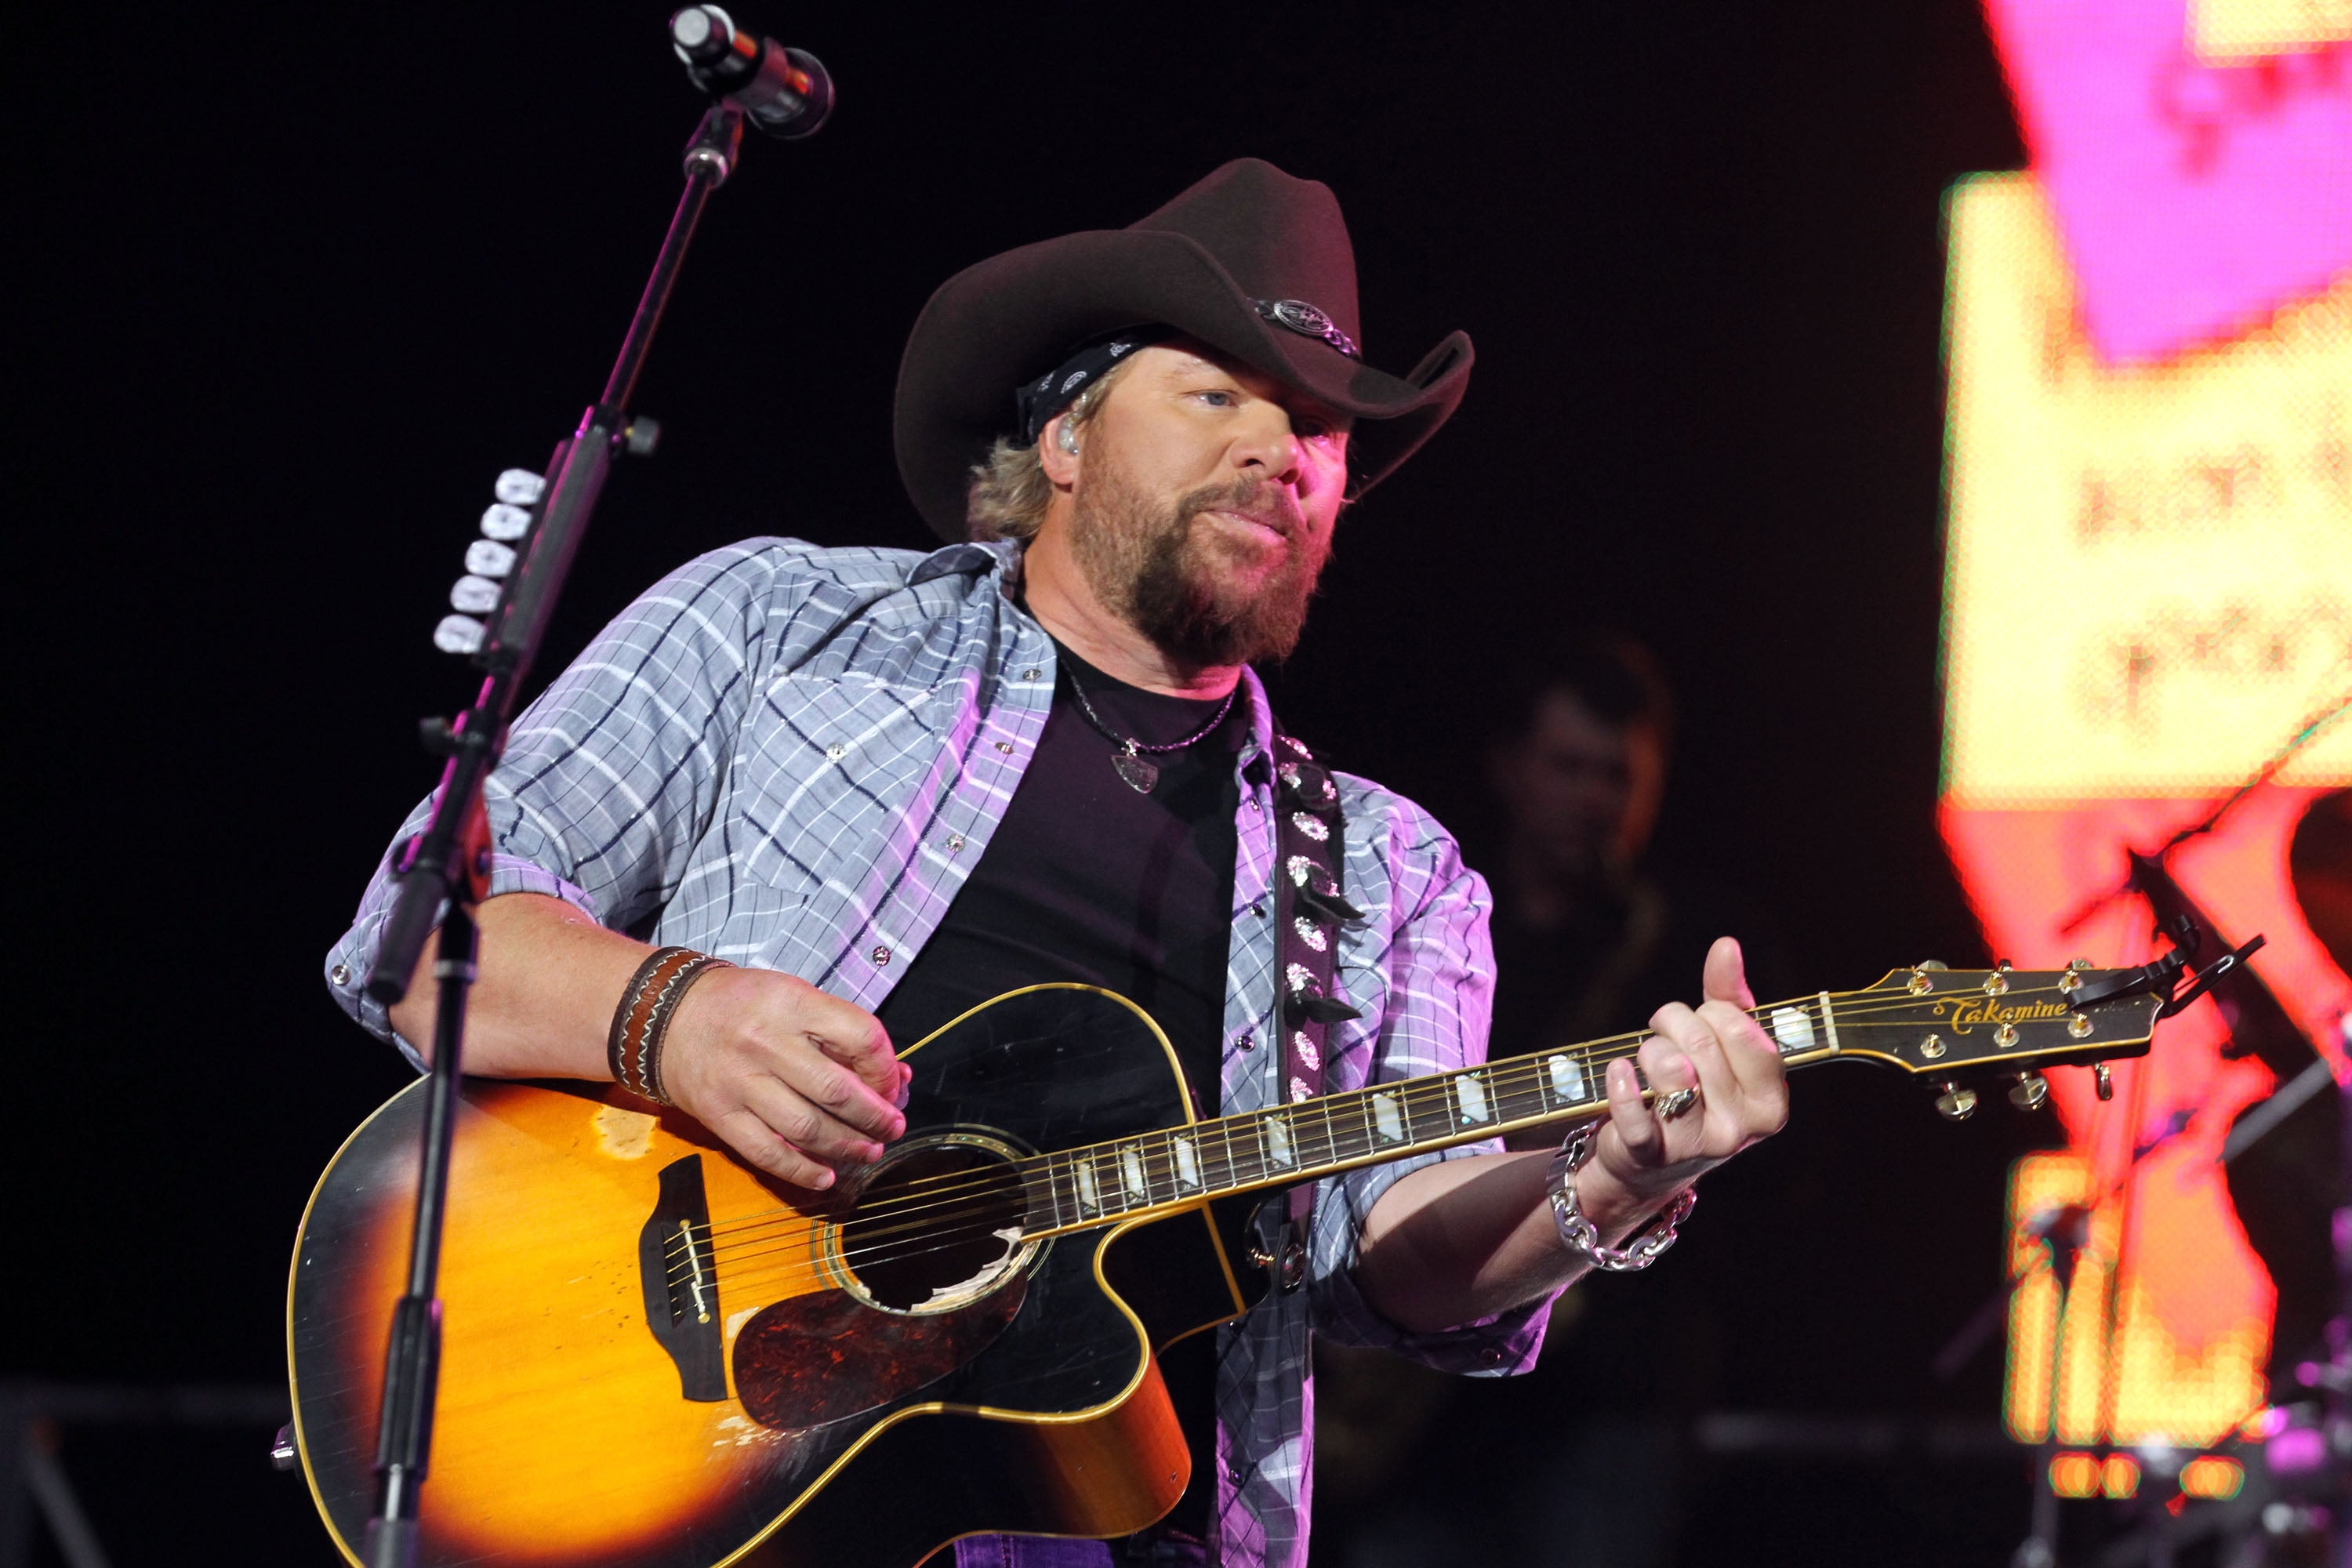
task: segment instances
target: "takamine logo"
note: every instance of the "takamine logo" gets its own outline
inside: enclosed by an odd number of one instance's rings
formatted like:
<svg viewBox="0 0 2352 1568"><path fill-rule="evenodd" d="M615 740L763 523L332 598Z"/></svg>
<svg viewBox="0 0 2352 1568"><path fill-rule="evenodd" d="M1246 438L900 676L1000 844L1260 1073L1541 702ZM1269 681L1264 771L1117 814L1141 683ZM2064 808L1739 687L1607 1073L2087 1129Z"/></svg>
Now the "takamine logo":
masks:
<svg viewBox="0 0 2352 1568"><path fill-rule="evenodd" d="M1935 1004L1935 1011L1940 1015L1950 1009L1948 1025L1957 1034L1965 1035L1977 1026L2014 1025L2065 1017L2068 1010L2063 1004L2045 1002L2004 1004L1996 998L1978 999L1951 999Z"/></svg>

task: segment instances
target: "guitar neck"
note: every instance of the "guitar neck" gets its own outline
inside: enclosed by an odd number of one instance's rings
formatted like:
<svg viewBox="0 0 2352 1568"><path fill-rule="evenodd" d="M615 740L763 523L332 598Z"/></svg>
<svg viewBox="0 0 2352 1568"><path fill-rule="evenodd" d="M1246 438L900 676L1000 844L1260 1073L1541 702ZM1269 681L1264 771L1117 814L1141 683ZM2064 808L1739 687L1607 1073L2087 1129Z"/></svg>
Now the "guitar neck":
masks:
<svg viewBox="0 0 2352 1568"><path fill-rule="evenodd" d="M1023 1163L1029 1236L1048 1236L1449 1148L1553 1122L1596 1117L1606 1110L1605 1069L1612 1060L1633 1056L1649 1033L1643 1031L1187 1125L1032 1158ZM1838 1008L1859 994L1822 994L1756 1008L1751 1013L1790 1067L1827 1058L1841 1052Z"/></svg>

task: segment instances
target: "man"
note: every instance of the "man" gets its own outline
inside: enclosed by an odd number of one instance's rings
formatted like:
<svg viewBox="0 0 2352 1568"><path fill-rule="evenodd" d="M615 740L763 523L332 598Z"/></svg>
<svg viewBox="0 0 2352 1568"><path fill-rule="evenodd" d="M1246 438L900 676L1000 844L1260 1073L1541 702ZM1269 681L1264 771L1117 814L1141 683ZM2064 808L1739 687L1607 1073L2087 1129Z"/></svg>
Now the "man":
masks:
<svg viewBox="0 0 2352 1568"><path fill-rule="evenodd" d="M1400 463L1459 403L1470 352L1458 334L1402 379L1361 363L1351 247L1328 189L1240 160L1129 229L1067 236L982 262L943 286L919 321L900 370L897 441L902 477L927 521L953 544L930 555L756 541L689 563L628 610L518 723L488 798L498 856L467 1035L467 1068L488 1075L606 1078L617 1062L779 1179L821 1189L877 1157L904 1127L894 1053L986 996L1044 980L1088 980L1138 998L1167 1028L1202 1104L1234 1113L1289 1097L1282 1086L1272 715L1247 662L1289 651L1346 499ZM1397 1347L1464 1371L1513 1371L1533 1358L1549 1295L1583 1268L1553 1219L1545 1156L1482 1149L1361 1171L1318 1184L1303 1289L1273 1292L1194 1364L1163 1369L1196 1452L1192 1487L1162 1527L1119 1550L1147 1561L1299 1564L1306 1555L1309 1331ZM1459 1066L1483 1049L1489 982L1484 886L1423 813L1364 781L1340 779L1339 870L1362 921L1336 929L1334 995L1360 1016L1330 1032L1319 1071L1332 1089ZM1781 1124L1786 1099L1777 1058L1747 1017L1737 947L1710 954L1703 1006L1663 1008L1641 1066L1680 1116L1652 1110L1628 1062L1612 1068L1608 1126L1569 1184L1604 1243L1644 1225L1706 1169ZM656 1072L617 1050L616 1008L649 964L647 936L740 964L701 970L669 1018ZM420 984L387 1019L359 994L387 895L382 873L329 966L337 997L377 1031L430 1039L432 988ZM1103 1544L994 1537L958 1543L960 1563L1107 1564Z"/></svg>
<svg viewBox="0 0 2352 1568"><path fill-rule="evenodd" d="M1598 1037L1621 1026L1656 985L1675 912L1658 879L1642 866L1664 794L1673 725L1672 693L1649 650L1628 639L1588 637L1550 658L1537 656L1518 685L1506 727L1488 748L1488 782L1502 810L1504 828L1493 929L1499 976L1489 1056L1519 1055Z"/></svg>

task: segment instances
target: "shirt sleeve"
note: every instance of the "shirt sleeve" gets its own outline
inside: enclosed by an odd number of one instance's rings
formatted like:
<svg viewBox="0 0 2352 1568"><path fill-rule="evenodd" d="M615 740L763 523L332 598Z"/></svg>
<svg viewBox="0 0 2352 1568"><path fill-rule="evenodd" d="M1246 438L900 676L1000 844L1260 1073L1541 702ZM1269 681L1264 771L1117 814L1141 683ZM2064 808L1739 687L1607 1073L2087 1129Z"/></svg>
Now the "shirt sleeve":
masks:
<svg viewBox="0 0 2352 1568"><path fill-rule="evenodd" d="M1421 1077L1485 1061L1495 972L1488 924L1492 904L1484 879L1463 864L1452 838L1419 808L1388 796L1399 816L1383 857L1393 907L1409 910L1392 930L1384 956L1386 998L1373 1043L1366 1084ZM1410 1173L1443 1160L1501 1152L1500 1140L1489 1140L1345 1173L1318 1183L1314 1215L1309 1284L1316 1331L1341 1343L1384 1348L1439 1370L1474 1375L1503 1375L1530 1369L1540 1349L1550 1305L1549 1298L1482 1320L1433 1333L1411 1333L1377 1312L1358 1289L1353 1274L1365 1222L1381 1195Z"/></svg>
<svg viewBox="0 0 2352 1568"><path fill-rule="evenodd" d="M697 559L667 577L620 614L512 724L506 752L483 792L495 852L489 893L535 892L563 899L609 927L625 930L667 900L713 812L728 760L757 681L767 617L776 609L775 552L738 545ZM364 1026L417 1057L393 1031L384 1008L362 990L394 892L389 852L380 861L351 927L327 955L327 979L333 997ZM393 841L395 847L425 826L431 797L413 810Z"/></svg>

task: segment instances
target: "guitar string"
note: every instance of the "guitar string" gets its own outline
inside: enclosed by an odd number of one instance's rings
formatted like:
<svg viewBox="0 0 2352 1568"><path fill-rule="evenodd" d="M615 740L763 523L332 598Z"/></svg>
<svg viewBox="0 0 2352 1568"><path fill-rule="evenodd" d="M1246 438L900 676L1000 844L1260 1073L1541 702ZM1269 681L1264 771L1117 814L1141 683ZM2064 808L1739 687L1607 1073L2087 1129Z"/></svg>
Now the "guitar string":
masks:
<svg viewBox="0 0 2352 1568"><path fill-rule="evenodd" d="M907 1221L912 1214L961 1206L967 1200L961 1195L941 1198L932 1194L933 1202L877 1205L872 1215L898 1223L858 1226L853 1233L863 1245L841 1247L835 1256L853 1269L945 1249L1000 1228L982 1221L968 1222L962 1228L941 1227L936 1220ZM1153 1165L1160 1167L1161 1180L1173 1173L1172 1149L1151 1147L1178 1130L1168 1129L1095 1147L1109 1149L1125 1142L1144 1166L1143 1202L1132 1206L1098 1206L1091 1215L1080 1210L1081 1230L1113 1223L1134 1209L1154 1206ZM740 1284L745 1262L785 1253L796 1253L824 1228L823 1222L793 1227L767 1237L730 1240L723 1255L714 1242L710 1252ZM1545 1064L1515 1060L1496 1064L1488 1080L1498 1102L1538 1091L1538 1115L1543 1105L1540 1090ZM1454 1101L1449 1082L1443 1081L1404 1093L1402 1113L1410 1123L1427 1120L1425 1113L1442 1102L1448 1132L1461 1129L1453 1120ZM1339 1129L1330 1121L1333 1110L1346 1110L1349 1095L1312 1102L1326 1119L1325 1140L1339 1156ZM992 1182L983 1177L962 1184L965 1193L989 1184L1003 1192L1010 1184L1003 1179L1013 1167L999 1166ZM926 1245L909 1250L898 1243L900 1237L920 1237ZM1605 1101L1590 1104L1593 1115L1606 1114ZM1122 1185L1131 1193L1136 1185L1122 1170ZM1523 1120L1519 1112L1504 1112L1500 1121ZM1311 1130L1300 1128L1302 1139L1313 1136ZM759 1247L761 1238L778 1244ZM1293 1108L1294 1120L1304 1106Z"/></svg>
<svg viewBox="0 0 2352 1568"><path fill-rule="evenodd" d="M971 1220L943 1226L937 1218L908 1220L911 1212L953 1208L961 1199L947 1197L924 1205L901 1203L877 1212L899 1223L861 1225L847 1233L856 1239L835 1253L845 1266L854 1269L958 1245L1003 1229L1013 1192L1006 1169L1001 1166L983 1183L995 1201ZM1080 1209L1078 1231L1115 1222L1124 1215L1161 1203L1160 1190L1180 1197L1182 1192L1173 1184L1172 1150L1148 1138L1137 1140L1129 1152L1142 1163L1144 1184L1139 1191L1132 1178L1125 1184L1126 1191L1144 1200L1139 1205L1122 1198L1110 1205L1097 1205L1091 1214ZM780 1253L798 1253L828 1226L825 1221L766 1227L766 1237L740 1239L711 1250L715 1264L740 1284L746 1275L746 1265ZM1335 1156L1340 1156L1338 1123L1327 1118L1326 1139ZM1527 1085L1497 1086L1506 1098L1525 1095ZM1533 1121L1513 1106L1503 1113L1506 1121ZM923 1245L909 1249L900 1238L919 1236ZM1022 1219L1031 1217L1025 1193ZM1302 1128L1303 1136L1313 1137L1312 1128ZM1428 1107L1414 1107L1416 1117ZM1061 1228L1058 1210L1054 1228Z"/></svg>
<svg viewBox="0 0 2352 1568"><path fill-rule="evenodd" d="M960 1227L940 1227L935 1223L916 1225L884 1225L880 1227L858 1227L858 1235L866 1246L847 1246L834 1254L855 1272L859 1261L870 1268L877 1262L888 1262L971 1244L987 1234L997 1234L1002 1228L984 1221L1005 1216L997 1212L994 1215L982 1215ZM732 1244L727 1251L727 1284L739 1290L756 1279L800 1274L812 1279L828 1277L824 1268L811 1268L807 1265L769 1265L765 1268L744 1268L742 1263L792 1250L793 1254L824 1230L824 1222L800 1227L793 1237L774 1237L775 1241L787 1241L792 1246L772 1246L755 1250L743 1250L743 1244ZM1139 1204L1144 1208L1151 1207L1150 1183L1174 1173L1171 1150L1157 1150L1150 1145L1156 1135L1147 1134L1127 1140L1112 1140L1112 1145L1095 1145L1098 1147L1118 1147L1118 1142L1127 1142L1129 1150L1146 1164L1146 1204ZM1507 1075L1514 1079L1525 1079L1527 1068L1545 1068L1543 1058L1513 1058L1506 1063L1498 1063L1489 1078L1498 1098L1516 1096L1529 1088L1522 1080L1507 1085L1499 1080ZM1085 1215L1099 1225L1111 1225L1124 1213L1132 1213L1127 1208L1099 1208L1096 1215ZM928 1244L918 1248L907 1248L891 1240L892 1236L919 1231ZM1003 1178L1010 1172L1006 1165L992 1168L992 1186L1009 1194L1009 1183ZM1327 1126L1327 1142L1339 1155L1339 1140L1336 1136L1336 1126ZM1318 1107L1328 1115L1328 1107L1345 1100L1345 1096L1335 1096L1326 1102L1318 1102ZM1865 1027L1895 1027L1891 1025L1865 1020ZM928 1204L921 1208L942 1208L949 1204ZM2035 991L2029 988L2015 994L2029 997ZM1444 1080L1429 1088L1444 1089ZM1078 1229L1091 1229L1095 1225L1079 1225ZM1162 1129L1162 1133L1172 1133L1177 1129ZM1128 1190L1134 1190L1134 1184L1129 1179ZM1503 1119L1518 1119L1513 1114L1507 1114ZM1156 1174L1151 1166L1160 1166L1160 1173ZM718 1258L718 1250L713 1249L713 1258ZM1960 996L1967 996L1967 992L1959 992ZM1591 1041L1596 1046L1605 1041Z"/></svg>
<svg viewBox="0 0 2352 1568"><path fill-rule="evenodd" d="M1230 1160L1234 1129L1264 1118L1265 1112L1252 1112L1179 1128L1163 1129L984 1169L923 1179L866 1213L867 1220L901 1215L943 1206L983 1187L1003 1184L1008 1171L1028 1175L1042 1165L1050 1182L1055 1160L1069 1162L1124 1147L1148 1159L1158 1154L1164 1165L1173 1159L1163 1141L1189 1131L1201 1142L1223 1132ZM1598 1040L1531 1058L1510 1058L1485 1068L1489 1089L1503 1096L1525 1093L1532 1077L1540 1100L1541 1080L1555 1056L1574 1055L1584 1066L1596 1065L1633 1052L1608 1048L1648 1039L1645 1031ZM1334 1110L1363 1110L1372 1093L1395 1094L1406 1114L1427 1110L1432 1100L1452 1100L1454 1084L1474 1068L1416 1081L1419 1087L1393 1084L1345 1092L1289 1108L1294 1121L1307 1104L1325 1117L1327 1135L1337 1131L1330 1119ZM1916 1014L1918 997L1864 992L1844 994L1847 998L1878 996L1883 1001L1852 1005L1832 1015L1832 1021L1865 1027L1889 1027L1865 1015L1895 1010ZM793 1211L773 1211L694 1228L694 1239L716 1243L722 1238L744 1238L745 1232L793 1222ZM2057 987L2026 987L2006 993L2021 998L2055 993ZM1980 991L1945 992L1944 1000L1973 1000ZM1799 1004L1789 1003L1756 1010L1766 1016ZM1116 1218L1119 1209L1086 1216L1081 1207L1081 1217ZM672 1258L679 1256L686 1243L681 1240L667 1248ZM1605 1111L1606 1100L1589 1102L1596 1113ZM1803 999L1802 1006L1818 1006L1819 996ZM1244 1136L1244 1147L1260 1141Z"/></svg>
<svg viewBox="0 0 2352 1568"><path fill-rule="evenodd" d="M757 1282L805 1280L811 1283L828 1280L829 1273L819 1262L803 1260L810 1256L801 1251L824 1231L822 1223L799 1226L796 1234L768 1238L780 1244L746 1250L746 1242L731 1243L722 1258L717 1247L712 1247L713 1268L721 1288L740 1290ZM933 1221L920 1224L860 1227L856 1233L866 1245L841 1247L833 1255L853 1273L885 1263L901 1261L971 1243L998 1228L977 1221L941 1226ZM1499 1079L1507 1069L1514 1079L1524 1079L1531 1075L1525 1069L1544 1068L1542 1059L1516 1058L1498 1065L1489 1079ZM1451 1088L1444 1079L1412 1096L1425 1102L1413 1110L1427 1110L1427 1100L1442 1098L1445 1101L1448 1131L1453 1131L1453 1095L1433 1092ZM1099 1208L1093 1215L1080 1215L1085 1223L1074 1228L1081 1231L1114 1223L1129 1210ZM1090 1147L1109 1149L1124 1142L1148 1161L1152 1152L1146 1146L1154 1134ZM1536 1085L1519 1082L1507 1086L1494 1082L1497 1100L1521 1093L1530 1087L1539 1088L1539 1077ZM892 1238L909 1235L921 1237L923 1245L908 1247ZM746 1268L761 1258L780 1258L791 1253L793 1260ZM916 1207L937 1208L953 1206L948 1202L919 1205L900 1205L898 1215ZM1139 1207L1151 1207L1147 1164L1145 1203ZM999 1190L1005 1186L1001 1178L1007 1167L997 1167ZM1594 1106L1596 1112L1605 1111L1605 1104ZM1337 1152L1337 1137L1328 1137ZM1516 1120L1507 1113L1502 1120Z"/></svg>
<svg viewBox="0 0 2352 1568"><path fill-rule="evenodd" d="M1057 1159L1069 1160L1160 1137L1193 1133L1196 1142L1211 1141L1222 1131L1230 1148L1233 1130L1265 1116L1263 1110L1158 1130L991 1167L978 1173L958 1172L916 1182L867 1213L868 1218L934 1205L930 1199L966 1193L1000 1180L1006 1169L1026 1172ZM1484 1069L1490 1086L1504 1094L1524 1091L1531 1076L1539 1089L1554 1057L1573 1056L1581 1068L1635 1054L1651 1032L1640 1031L1489 1064ZM1398 1084L1375 1085L1306 1102L1328 1116L1331 1108L1361 1109L1371 1094L1390 1093L1406 1103L1400 1109L1426 1109L1431 1099L1453 1099L1453 1085L1462 1077L1482 1069L1469 1068ZM1918 997L1864 992L1843 994L1848 998L1882 996L1878 1003L1862 1002L1833 1011L1831 1023L1865 1027L1889 1027L1868 1016L1886 1011L1918 1012ZM789 1222L790 1210L772 1210L695 1228L695 1239L717 1241L775 1221ZM2055 986L2012 988L2009 994L2022 998L2058 993ZM1801 1005L1793 1001L1755 1010L1759 1025L1777 1013ZM1941 1000L1973 1000L1980 991L1943 993ZM1596 1111L1606 1110L1606 1098L1589 1102ZM1802 999L1802 1007L1818 1007L1819 996ZM1288 1107L1295 1119L1301 1107Z"/></svg>
<svg viewBox="0 0 2352 1568"><path fill-rule="evenodd" d="M908 1215L961 1206L967 1201L963 1195L985 1187L1006 1190L1005 1174L1021 1167L999 1165L990 1173L957 1184L955 1196L940 1197L936 1192L926 1195L930 1201L919 1203L898 1202L877 1207L872 1215L898 1223L882 1225L860 1224L853 1233L863 1245L841 1247L838 1256L852 1268L900 1259L961 1244L957 1241L937 1242L934 1238L940 1234L959 1235L951 1230L942 1232L934 1221L908 1222ZM709 1246L715 1272L723 1265L740 1280L744 1262L788 1252L795 1254L824 1229L826 1221L788 1225L768 1237L730 1240L722 1256L715 1239ZM1422 1103L1406 1108L1410 1117L1442 1098L1449 1109L1453 1102L1451 1095L1440 1092L1450 1087L1443 1082L1412 1092L1408 1098ZM1092 1228L1094 1224L1114 1224L1126 1209L1099 1209L1091 1216L1081 1211L1080 1219L1090 1222L1078 1228ZM1148 1199L1151 1150L1137 1147L1131 1151L1146 1162L1146 1195ZM927 1244L910 1250L901 1246L897 1237L919 1237ZM1133 1140L1123 1140L1093 1147L1108 1148L1118 1142L1141 1143L1155 1136L1148 1132ZM1497 1084L1497 1097L1517 1092L1518 1085L1507 1089ZM970 1232L974 1239L981 1231L998 1228L992 1226L982 1226ZM1024 1218L1027 1217L1026 1185L1024 1182ZM680 1247L670 1249L673 1262L680 1254ZM1172 1156L1157 1163L1172 1168ZM1515 1061L1507 1066L1515 1069L1524 1065ZM1334 1105L1348 1097L1331 1097ZM1048 1163L1057 1156L1049 1155L1039 1158ZM762 1240L776 1244L763 1247L756 1245ZM1498 1076L1506 1064L1497 1064L1498 1072L1489 1077ZM1079 1151L1059 1152L1065 1157ZM1047 1179L1053 1180L1049 1163ZM1037 1162L1022 1162L1024 1167Z"/></svg>
<svg viewBox="0 0 2352 1568"><path fill-rule="evenodd" d="M1156 1181L1164 1182L1181 1197L1181 1189L1171 1179L1175 1173L1172 1140L1187 1129L1162 1129L1145 1133L971 1173L930 1178L919 1185L929 1189L917 1195L912 1190L866 1212L854 1232L865 1245L842 1249L845 1262L877 1261L901 1253L892 1237L919 1233L935 1240L925 1251L961 1244L967 1233L939 1229L934 1220L908 1223L908 1216L963 1204L966 1195L992 1189L1003 1199L1014 1196L1014 1177L1024 1177L1043 1164L1049 1184L1057 1173L1051 1167L1056 1159L1073 1163L1080 1155L1112 1149L1135 1157L1143 1167L1142 1203L1114 1207L1097 1203L1095 1214L1087 1215L1081 1201L1080 1218L1108 1224L1130 1212L1157 1205L1151 1191ZM808 1223L733 1221L723 1226L688 1227L711 1245L715 1258L719 1235L736 1237L728 1246L728 1262L734 1264L791 1249L835 1222L819 1219ZM1554 1051L1545 1057L1514 1058L1489 1066L1486 1085L1497 1099L1520 1097L1534 1089L1540 1116L1546 1109L1541 1081L1549 1067L1549 1058L1566 1053ZM1366 1091L1352 1091L1307 1103L1325 1119L1324 1139L1335 1157L1340 1157L1340 1135L1333 1112L1363 1111ZM1433 1100L1447 1100L1450 1119L1454 1078L1435 1074L1436 1081L1423 1080L1420 1089L1390 1088L1406 1103L1402 1109L1417 1121ZM1890 1005L1916 1012L1917 998L1906 995L1897 1002L1849 1009L1846 1017L1864 1027L1880 1028L1895 1026L1858 1016L1861 1013L1890 1010ZM789 1245L747 1252L744 1230L763 1228L776 1232L767 1239ZM1595 1058L1600 1048L1625 1040L1646 1040L1647 1033L1588 1043L1587 1047L1574 1048L1581 1058ZM1307 1107L1305 1103L1290 1110L1297 1131L1304 1139L1315 1136L1311 1126L1297 1125L1297 1119ZM1244 1113L1241 1118L1219 1119L1228 1133L1234 1125L1253 1120L1261 1113ZM1122 1162L1119 1171L1121 1187L1135 1194L1137 1185ZM977 1222L968 1233L971 1238L1003 1227ZM2009 993L2022 997L2053 991L2055 987L2027 987ZM1197 1133L1220 1127L1216 1122L1195 1124L1190 1130ZM1531 1120L1517 1111L1503 1113L1502 1121ZM1946 996L1970 1000L1976 992L1946 993ZM682 1241L668 1249L674 1261L686 1244ZM1596 1114L1606 1113L1606 1101L1590 1104ZM1001 1203L991 1206L1000 1211L984 1216L990 1219L1003 1218ZM1026 1180L1019 1182L1026 1218ZM1228 1169L1234 1168L1229 1137ZM957 1238L941 1243L935 1239L942 1235ZM895 1224L873 1224L874 1220L898 1221ZM1276 1167L1262 1169L1262 1174L1272 1174ZM1807 1005L1818 1005L1817 997L1807 999ZM1768 1015L1781 1008L1763 1009ZM1621 1051L1605 1059L1627 1054Z"/></svg>
<svg viewBox="0 0 2352 1568"><path fill-rule="evenodd" d="M861 1212L865 1218L895 1218L947 1205L986 1186L1002 1184L1008 1172L1026 1176L1042 1169L1050 1182L1053 1163L1160 1137L1192 1134L1203 1145L1223 1131L1231 1165L1232 1131L1263 1113L1243 1113L1177 1128L1156 1129L1124 1138L1027 1158L975 1173L959 1173L913 1183L888 1201ZM1358 1095L1390 1091L1406 1102L1402 1109L1408 1115L1440 1100L1452 1103L1452 1081L1438 1074L1436 1082L1423 1080L1415 1087L1379 1086L1365 1091L1347 1091L1318 1102L1318 1109L1352 1103ZM773 1223L792 1224L792 1211L768 1211L762 1215L691 1228L695 1241L739 1243L743 1232ZM1487 1077L1501 1093L1514 1092L1498 1082L1507 1075L1517 1079L1542 1064L1516 1059L1490 1065ZM670 1247L670 1257L680 1256L684 1242ZM1258 1142L1254 1136L1244 1139L1244 1145Z"/></svg>

